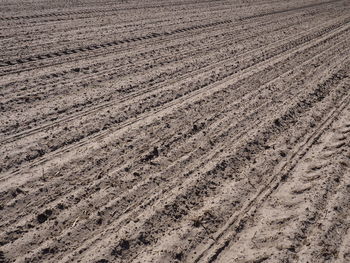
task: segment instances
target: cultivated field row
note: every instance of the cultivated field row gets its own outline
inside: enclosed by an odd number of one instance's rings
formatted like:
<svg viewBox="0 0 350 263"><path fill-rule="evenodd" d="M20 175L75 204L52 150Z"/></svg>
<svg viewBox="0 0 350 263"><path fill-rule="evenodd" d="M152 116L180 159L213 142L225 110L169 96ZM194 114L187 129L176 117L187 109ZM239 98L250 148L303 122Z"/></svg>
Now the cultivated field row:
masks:
<svg viewBox="0 0 350 263"><path fill-rule="evenodd" d="M63 7L60 1L32 0L20 6L4 0L4 12L0 11L0 23L4 28L0 40L4 50L0 59L0 262L301 262L347 262L350 258L349 210L350 182L350 8L348 1L174 1L91 1L71 2ZM32 8L34 2L43 10Z"/></svg>

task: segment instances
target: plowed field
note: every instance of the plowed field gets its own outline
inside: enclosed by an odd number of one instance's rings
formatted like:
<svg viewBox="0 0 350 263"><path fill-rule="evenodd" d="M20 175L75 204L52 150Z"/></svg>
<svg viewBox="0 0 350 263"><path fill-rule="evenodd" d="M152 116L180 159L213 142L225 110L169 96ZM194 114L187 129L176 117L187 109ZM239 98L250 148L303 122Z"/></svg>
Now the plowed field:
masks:
<svg viewBox="0 0 350 263"><path fill-rule="evenodd" d="M173 0L96 0L65 1L55 0L0 0L0 262L141 262L250 262L350 262L350 0L293 0Z"/></svg>

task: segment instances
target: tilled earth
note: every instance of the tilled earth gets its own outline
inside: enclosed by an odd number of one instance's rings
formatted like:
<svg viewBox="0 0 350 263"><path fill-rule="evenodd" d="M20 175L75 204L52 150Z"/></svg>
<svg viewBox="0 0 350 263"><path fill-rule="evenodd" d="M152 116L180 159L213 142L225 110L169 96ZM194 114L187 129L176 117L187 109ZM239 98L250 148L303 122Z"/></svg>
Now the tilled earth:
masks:
<svg viewBox="0 0 350 263"><path fill-rule="evenodd" d="M23 1L1 0L0 16L0 262L231 262L350 262L350 2L346 0L321 1L283 0L174 0L63 1L33 0Z"/></svg>

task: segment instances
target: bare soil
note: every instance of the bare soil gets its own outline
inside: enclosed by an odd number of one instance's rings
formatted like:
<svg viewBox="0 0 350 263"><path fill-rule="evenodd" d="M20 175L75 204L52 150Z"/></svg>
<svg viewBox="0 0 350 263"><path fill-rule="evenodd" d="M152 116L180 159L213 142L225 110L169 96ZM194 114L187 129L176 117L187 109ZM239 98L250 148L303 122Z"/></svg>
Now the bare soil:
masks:
<svg viewBox="0 0 350 263"><path fill-rule="evenodd" d="M96 0L65 1L31 0L23 1L1 0L0 16L0 262L228 262L350 262L350 2L346 0L292 0L215 0L145 0Z"/></svg>

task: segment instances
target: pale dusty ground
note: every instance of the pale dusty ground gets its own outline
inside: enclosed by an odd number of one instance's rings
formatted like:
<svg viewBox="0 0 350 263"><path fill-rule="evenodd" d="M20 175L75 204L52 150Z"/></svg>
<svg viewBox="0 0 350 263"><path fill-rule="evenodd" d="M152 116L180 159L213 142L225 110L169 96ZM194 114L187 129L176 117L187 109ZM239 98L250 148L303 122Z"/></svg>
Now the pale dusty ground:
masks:
<svg viewBox="0 0 350 263"><path fill-rule="evenodd" d="M350 2L345 0L334 1L192 0L60 1L36 0L20 1L0 0L0 262L254 262L350 262Z"/></svg>

